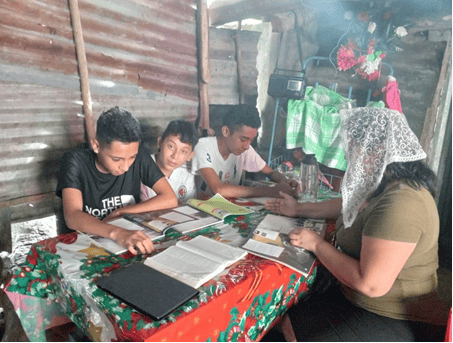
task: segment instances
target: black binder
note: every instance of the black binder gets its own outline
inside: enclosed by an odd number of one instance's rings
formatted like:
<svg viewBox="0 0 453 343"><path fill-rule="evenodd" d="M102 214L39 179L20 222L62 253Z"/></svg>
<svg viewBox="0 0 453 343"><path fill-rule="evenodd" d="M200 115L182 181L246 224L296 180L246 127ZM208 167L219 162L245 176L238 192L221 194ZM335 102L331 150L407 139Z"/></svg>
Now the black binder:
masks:
<svg viewBox="0 0 453 343"><path fill-rule="evenodd" d="M156 320L161 320L175 310L198 294L198 290L180 281L175 279L141 263L136 263L132 265L113 272L108 276L100 278L97 283L97 286L142 313Z"/></svg>

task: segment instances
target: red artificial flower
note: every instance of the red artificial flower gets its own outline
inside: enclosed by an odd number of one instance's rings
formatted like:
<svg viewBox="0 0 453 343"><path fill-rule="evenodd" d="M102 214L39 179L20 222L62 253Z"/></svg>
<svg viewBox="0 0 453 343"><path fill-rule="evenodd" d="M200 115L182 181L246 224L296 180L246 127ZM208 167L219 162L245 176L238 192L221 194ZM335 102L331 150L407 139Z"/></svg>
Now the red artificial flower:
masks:
<svg viewBox="0 0 453 343"><path fill-rule="evenodd" d="M371 81L378 79L380 76L380 72L377 70L372 73L368 75L368 80Z"/></svg>
<svg viewBox="0 0 453 343"><path fill-rule="evenodd" d="M355 59L354 46L349 44L348 44L345 46L341 46L338 50L337 55L337 59L338 69L344 71L349 69L358 63L359 62Z"/></svg>
<svg viewBox="0 0 453 343"><path fill-rule="evenodd" d="M359 13L357 17L360 21L365 22L367 22L369 18L368 17L368 12L364 11L363 11Z"/></svg>

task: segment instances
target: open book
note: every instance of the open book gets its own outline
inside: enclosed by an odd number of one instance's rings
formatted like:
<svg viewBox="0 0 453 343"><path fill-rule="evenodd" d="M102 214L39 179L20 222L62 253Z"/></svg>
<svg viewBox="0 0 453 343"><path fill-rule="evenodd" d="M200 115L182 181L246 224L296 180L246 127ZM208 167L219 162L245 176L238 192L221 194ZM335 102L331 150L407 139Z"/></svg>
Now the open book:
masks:
<svg viewBox="0 0 453 343"><path fill-rule="evenodd" d="M241 215L253 212L252 210L234 204L224 198L218 193L211 198L207 200L188 199L187 205L179 206L175 208L134 214L125 214L120 218L109 221L110 224L129 230L141 230L154 241L165 236L167 230L172 229L184 234L216 224L222 223L224 218L230 215ZM97 236L90 236L96 243L113 253L121 253L127 250L110 239Z"/></svg>
<svg viewBox="0 0 453 343"><path fill-rule="evenodd" d="M242 258L248 253L240 248L232 247L223 243L208 238L203 236L198 236L190 241L178 241L175 246L170 247L158 254L145 260L145 264L161 272L179 280L195 288L199 287L223 271L228 266Z"/></svg>
<svg viewBox="0 0 453 343"><path fill-rule="evenodd" d="M137 214L127 214L123 215L123 219L127 220L145 228L151 229L163 235L170 228L183 234L212 225L223 221L195 208L185 205L174 208ZM109 223L116 225L115 220Z"/></svg>
<svg viewBox="0 0 453 343"><path fill-rule="evenodd" d="M324 237L327 229L327 223L323 220L300 218L299 219L276 215L268 214L258 226L250 234L247 240L241 247L251 253L283 264L290 268L307 276L312 268L316 258L314 254L302 248L291 245L288 234L294 229L298 227L305 227L313 230Z"/></svg>

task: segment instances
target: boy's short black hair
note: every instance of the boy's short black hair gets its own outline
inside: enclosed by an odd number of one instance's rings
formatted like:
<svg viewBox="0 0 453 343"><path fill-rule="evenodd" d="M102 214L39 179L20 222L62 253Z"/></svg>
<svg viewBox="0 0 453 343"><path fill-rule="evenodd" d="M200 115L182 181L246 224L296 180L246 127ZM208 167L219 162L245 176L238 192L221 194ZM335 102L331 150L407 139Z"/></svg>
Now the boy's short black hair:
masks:
<svg viewBox="0 0 453 343"><path fill-rule="evenodd" d="M119 141L125 143L140 142L141 136L140 123L130 112L117 106L102 113L97 121L96 138L100 144L108 145L114 141Z"/></svg>
<svg viewBox="0 0 453 343"><path fill-rule="evenodd" d="M232 133L238 130L242 126L248 126L256 129L261 126L261 122L260 118L259 113L256 107L243 104L238 105L233 105L229 111L224 115L223 120L223 125L228 127Z"/></svg>
<svg viewBox="0 0 453 343"><path fill-rule="evenodd" d="M189 144L194 148L198 140L198 135L195 126L191 123L187 121L183 120L172 120L168 125L166 129L162 135L162 142L168 135L177 135L182 143Z"/></svg>

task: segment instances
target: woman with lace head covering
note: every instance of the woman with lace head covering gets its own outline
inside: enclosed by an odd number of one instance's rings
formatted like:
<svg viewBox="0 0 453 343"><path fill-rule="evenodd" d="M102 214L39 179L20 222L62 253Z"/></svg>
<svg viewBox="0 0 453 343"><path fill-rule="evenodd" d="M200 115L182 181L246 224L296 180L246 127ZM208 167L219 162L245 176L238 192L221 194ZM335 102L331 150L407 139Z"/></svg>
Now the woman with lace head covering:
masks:
<svg viewBox="0 0 453 343"><path fill-rule="evenodd" d="M341 111L342 123L342 141L348 166L341 185L342 198L319 203L308 203L300 204L285 194L279 199L269 200L266 204L267 209L282 215L337 219L335 232L337 249L314 232L307 229L295 229L290 233L291 243L313 252L339 283L317 298L309 306L306 302L290 311L290 316L297 340L308 341L320 339L332 341L342 340L389 341L433 340L437 334L441 338L444 333L449 309L442 305L437 294L437 283L439 219L436 204L433 198L435 175L422 161L426 155L403 115L397 111L379 108L357 108Z"/></svg>

